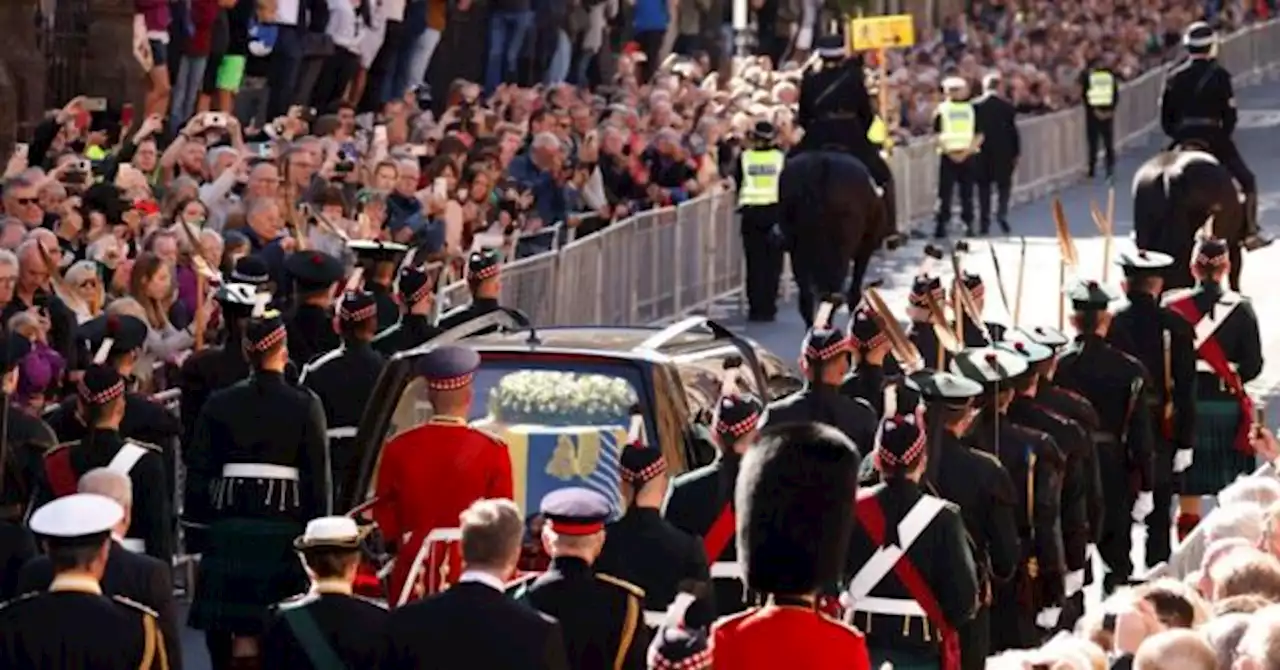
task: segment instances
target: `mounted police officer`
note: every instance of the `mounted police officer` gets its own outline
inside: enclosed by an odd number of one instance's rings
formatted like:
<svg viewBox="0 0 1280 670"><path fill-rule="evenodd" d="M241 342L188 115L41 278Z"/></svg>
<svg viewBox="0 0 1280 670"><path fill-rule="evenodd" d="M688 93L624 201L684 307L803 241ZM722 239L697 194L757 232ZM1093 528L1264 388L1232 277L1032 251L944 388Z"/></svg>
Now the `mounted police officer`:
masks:
<svg viewBox="0 0 1280 670"><path fill-rule="evenodd" d="M1177 144L1192 141L1200 143L1221 162L1237 181L1245 197L1246 234L1245 247L1252 250L1268 245L1272 241L1259 235L1256 177L1246 165L1231 137L1237 125L1238 114L1231 76L1216 60L1217 37L1208 23L1197 21L1189 26L1183 36L1183 43L1190 57L1167 76L1161 104L1161 128Z"/></svg>
<svg viewBox="0 0 1280 670"><path fill-rule="evenodd" d="M786 157L776 144L777 130L771 122L761 120L756 123L749 136L750 146L741 154L734 178L738 188L738 201L746 267L746 292L748 303L748 321L773 321L776 317L776 303L783 258L783 240L779 226L779 180Z"/></svg>
<svg viewBox="0 0 1280 670"><path fill-rule="evenodd" d="M939 104L935 112L933 127L938 136L939 164L938 209L935 216L934 238L946 238L952 212L952 196L958 186L961 208L961 218L966 228L966 236L973 235L974 212L975 156L979 150L983 137L977 133L977 119L975 107L968 99L968 84L960 77L951 76L944 79L942 85L946 100Z"/></svg>
<svg viewBox="0 0 1280 670"><path fill-rule="evenodd" d="M1091 180L1095 174L1095 167L1100 141L1104 154L1104 165L1108 181L1113 180L1115 160L1114 137L1114 115L1119 99L1119 79L1112 68L1110 54L1096 56L1090 59L1089 66L1080 73L1080 83L1083 91L1086 135L1088 155L1087 162L1087 174Z"/></svg>

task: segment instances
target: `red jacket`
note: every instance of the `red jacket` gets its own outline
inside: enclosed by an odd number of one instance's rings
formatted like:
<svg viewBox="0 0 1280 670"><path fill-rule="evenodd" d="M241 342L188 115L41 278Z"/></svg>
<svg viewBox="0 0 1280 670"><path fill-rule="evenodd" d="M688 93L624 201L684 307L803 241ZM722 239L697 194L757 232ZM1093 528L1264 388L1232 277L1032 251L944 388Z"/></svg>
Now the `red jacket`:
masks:
<svg viewBox="0 0 1280 670"><path fill-rule="evenodd" d="M802 668L806 670L870 670L870 660L864 637L858 630L809 608L784 605L771 605L751 609L719 620L711 630L712 670L776 670L780 668Z"/></svg>
<svg viewBox="0 0 1280 670"><path fill-rule="evenodd" d="M398 549L388 599L391 604L396 604L409 571L427 535L435 529L458 529L460 513L480 498L514 498L510 457L506 445L495 436L469 427L464 421L450 417L436 417L425 424L395 436L384 446L376 478L376 502L372 512L384 538ZM452 546L430 556L424 566L430 581L438 578L447 585L461 575L460 557L453 541Z"/></svg>

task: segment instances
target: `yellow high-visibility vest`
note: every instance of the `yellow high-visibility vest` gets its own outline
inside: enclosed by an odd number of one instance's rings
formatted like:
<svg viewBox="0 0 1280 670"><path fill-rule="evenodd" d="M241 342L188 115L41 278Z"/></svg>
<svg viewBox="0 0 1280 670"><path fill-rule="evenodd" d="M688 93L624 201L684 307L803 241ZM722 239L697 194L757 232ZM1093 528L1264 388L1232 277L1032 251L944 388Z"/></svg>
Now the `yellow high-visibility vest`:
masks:
<svg viewBox="0 0 1280 670"><path fill-rule="evenodd" d="M85 152L85 157L92 161L100 161L106 158L108 154L104 149L96 145L86 147Z"/></svg>
<svg viewBox="0 0 1280 670"><path fill-rule="evenodd" d="M939 105L938 110L941 130L938 138L940 150L947 153L968 150L973 144L976 133L976 116L973 104L966 102L945 101Z"/></svg>
<svg viewBox="0 0 1280 670"><path fill-rule="evenodd" d="M777 204L779 197L779 179L785 160L785 154L776 148L765 150L747 150L741 156L741 163L743 178L738 194L738 205L743 206L761 206Z"/></svg>
<svg viewBox="0 0 1280 670"><path fill-rule="evenodd" d="M1115 100L1115 76L1104 70L1094 70L1089 75L1086 96L1087 104L1091 107L1109 107L1113 105Z"/></svg>
<svg viewBox="0 0 1280 670"><path fill-rule="evenodd" d="M879 115L877 115L868 130L867 134L867 138L872 144L883 145L888 141L888 133L887 126Z"/></svg>

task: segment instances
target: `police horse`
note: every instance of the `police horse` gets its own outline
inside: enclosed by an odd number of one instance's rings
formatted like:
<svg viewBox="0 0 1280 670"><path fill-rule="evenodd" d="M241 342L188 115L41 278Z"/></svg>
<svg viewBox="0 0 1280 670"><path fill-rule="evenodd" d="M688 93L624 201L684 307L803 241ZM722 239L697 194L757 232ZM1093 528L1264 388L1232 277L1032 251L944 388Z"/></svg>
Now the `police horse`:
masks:
<svg viewBox="0 0 1280 670"><path fill-rule="evenodd" d="M1247 234L1243 199L1230 172L1211 154L1195 142L1188 142L1158 154L1143 164L1134 177L1133 185L1135 242L1137 247L1170 254L1176 262L1165 274L1165 289L1189 287L1195 285L1189 269L1197 233L1212 216L1213 234L1229 243L1231 264L1230 279L1231 288L1238 291L1242 262L1242 245Z"/></svg>
<svg viewBox="0 0 1280 670"><path fill-rule="evenodd" d="M780 177L780 226L799 292L799 308L807 326L811 326L818 300L828 295L845 295L851 306L861 299L862 285L872 254L896 232L892 206L885 204L892 196L892 189L879 189L863 162L838 146L827 145L820 149L797 152L788 158Z"/></svg>

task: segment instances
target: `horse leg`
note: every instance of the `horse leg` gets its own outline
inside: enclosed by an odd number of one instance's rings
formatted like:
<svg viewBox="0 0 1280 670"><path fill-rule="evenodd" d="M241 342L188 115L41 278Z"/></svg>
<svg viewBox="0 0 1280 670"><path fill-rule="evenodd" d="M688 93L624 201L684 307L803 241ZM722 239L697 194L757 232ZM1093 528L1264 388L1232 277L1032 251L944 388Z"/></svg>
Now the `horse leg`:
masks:
<svg viewBox="0 0 1280 670"><path fill-rule="evenodd" d="M851 309L860 303L862 296L862 289L865 277L869 267L871 257L874 251L874 246L870 240L864 240L862 246L854 256L851 271L851 280L846 291L847 303Z"/></svg>
<svg viewBox="0 0 1280 670"><path fill-rule="evenodd" d="M792 252L792 274L798 290L798 306L800 314L807 330L812 328L816 308L815 299L815 289L812 276L807 267L803 256Z"/></svg>
<svg viewBox="0 0 1280 670"><path fill-rule="evenodd" d="M1243 256L1242 247L1243 241L1234 241L1229 247L1230 272L1229 273L1229 286L1232 291L1240 291L1240 281L1242 272Z"/></svg>

